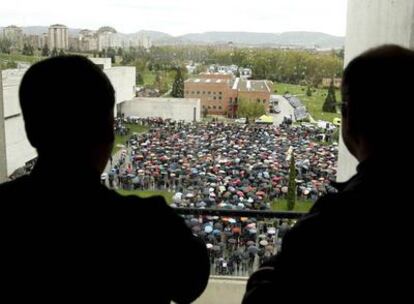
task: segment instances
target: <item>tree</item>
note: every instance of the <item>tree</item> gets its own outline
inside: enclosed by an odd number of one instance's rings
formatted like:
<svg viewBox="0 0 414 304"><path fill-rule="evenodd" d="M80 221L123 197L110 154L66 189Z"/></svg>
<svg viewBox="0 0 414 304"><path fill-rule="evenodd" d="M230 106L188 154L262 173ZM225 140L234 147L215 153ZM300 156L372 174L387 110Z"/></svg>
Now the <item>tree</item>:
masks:
<svg viewBox="0 0 414 304"><path fill-rule="evenodd" d="M141 74L141 72L137 71L136 72L136 80L137 84L142 85L144 84L144 80Z"/></svg>
<svg viewBox="0 0 414 304"><path fill-rule="evenodd" d="M289 174L288 188L287 199L287 207L289 211L294 210L295 206L296 198L296 174L295 161L293 151L291 155L291 160Z"/></svg>
<svg viewBox="0 0 414 304"><path fill-rule="evenodd" d="M155 77L154 82L153 84L155 89L157 89L160 93L161 89L161 77L159 72L157 72Z"/></svg>
<svg viewBox="0 0 414 304"><path fill-rule="evenodd" d="M58 56L58 52L56 47L54 47L50 55L51 57L55 57Z"/></svg>
<svg viewBox="0 0 414 304"><path fill-rule="evenodd" d="M237 69L235 77L240 77L240 73L239 69Z"/></svg>
<svg viewBox="0 0 414 304"><path fill-rule="evenodd" d="M111 58L111 62L114 63L116 62L116 53L115 49L114 49L111 47L107 49L106 54L107 57Z"/></svg>
<svg viewBox="0 0 414 304"><path fill-rule="evenodd" d="M27 55L28 49L28 47L26 43L25 43L22 50L22 55Z"/></svg>
<svg viewBox="0 0 414 304"><path fill-rule="evenodd" d="M41 55L44 57L48 57L50 54L49 48L47 44L44 44L43 49L42 47Z"/></svg>
<svg viewBox="0 0 414 304"><path fill-rule="evenodd" d="M120 47L119 46L117 53L117 54L119 57L123 57L123 49Z"/></svg>
<svg viewBox="0 0 414 304"><path fill-rule="evenodd" d="M60 48L59 52L59 56L64 56L65 54L62 48L61 50Z"/></svg>
<svg viewBox="0 0 414 304"><path fill-rule="evenodd" d="M237 111L237 115L239 118L243 117L252 119L253 120L265 114L266 114L265 105L260 102L252 102L242 98L239 98L238 106Z"/></svg>
<svg viewBox="0 0 414 304"><path fill-rule="evenodd" d="M6 38L0 38L0 53L5 53L9 55L12 44L10 40Z"/></svg>
<svg viewBox="0 0 414 304"><path fill-rule="evenodd" d="M336 97L334 83L333 78L328 89L327 95L322 109L323 112L334 113L336 113L336 104L337 106Z"/></svg>
<svg viewBox="0 0 414 304"><path fill-rule="evenodd" d="M206 118L208 114L208 110L206 106L204 109L203 107L202 114L205 119Z"/></svg>
<svg viewBox="0 0 414 304"><path fill-rule="evenodd" d="M178 98L183 98L184 96L184 80L181 72L181 68L178 67L173 85L171 96Z"/></svg>
<svg viewBox="0 0 414 304"><path fill-rule="evenodd" d="M28 47L28 54L29 56L33 56L34 54L34 47L33 46L29 44Z"/></svg>
<svg viewBox="0 0 414 304"><path fill-rule="evenodd" d="M309 97L313 96L312 95L312 91L310 86L307 87L306 95Z"/></svg>

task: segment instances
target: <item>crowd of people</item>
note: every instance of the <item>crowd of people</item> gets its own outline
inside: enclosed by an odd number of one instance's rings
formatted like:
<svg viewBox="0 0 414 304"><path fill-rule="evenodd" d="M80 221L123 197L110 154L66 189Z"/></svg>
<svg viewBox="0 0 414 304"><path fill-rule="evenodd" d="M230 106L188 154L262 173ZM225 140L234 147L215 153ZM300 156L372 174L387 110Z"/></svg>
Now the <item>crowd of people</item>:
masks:
<svg viewBox="0 0 414 304"><path fill-rule="evenodd" d="M301 199L314 201L323 194L336 191L331 184L336 172L337 145L320 142L321 134L329 134L330 130L323 130L307 125L282 124L282 126L264 125L231 124L214 121L206 123L191 123L153 118L121 117L115 121L115 134L124 135L129 133L128 124L140 124L148 127L148 133L132 134L112 163L110 171L104 177L103 183L107 179L110 187L128 190L159 190L172 192L173 198L173 207L218 208L245 210L268 210L272 201L287 196L290 159L294 154L297 174L297 195ZM281 238L294 222L278 219L266 223L253 218L237 218L213 216L185 216L185 221L195 234L201 237L205 242L209 253L211 266L210 272L215 275L248 276L260 265L268 260L280 250Z"/></svg>
<svg viewBox="0 0 414 304"><path fill-rule="evenodd" d="M188 226L192 229L193 233L197 235L205 241L209 254L211 267L210 272L213 275L242 276L249 276L260 265L268 260L280 250L281 243L281 239L294 222L286 220L277 219L265 221L259 221L256 219L244 217L239 218L212 216L202 216L198 217L190 216L186 216L185 220Z"/></svg>
<svg viewBox="0 0 414 304"><path fill-rule="evenodd" d="M336 173L337 145L318 142L321 130L304 126L286 125L277 126L265 125L230 124L220 122L198 123L187 123L155 118L137 119L120 118L116 123L116 133L124 132L126 122L148 125L149 132L131 135L117 160L113 162L108 177L110 186L130 190L162 190L174 193L173 199L175 207L218 208L253 210L267 210L273 200L285 197L288 191L290 157L295 156L297 176L297 196L301 199L314 201L323 194L336 191L331 185Z"/></svg>

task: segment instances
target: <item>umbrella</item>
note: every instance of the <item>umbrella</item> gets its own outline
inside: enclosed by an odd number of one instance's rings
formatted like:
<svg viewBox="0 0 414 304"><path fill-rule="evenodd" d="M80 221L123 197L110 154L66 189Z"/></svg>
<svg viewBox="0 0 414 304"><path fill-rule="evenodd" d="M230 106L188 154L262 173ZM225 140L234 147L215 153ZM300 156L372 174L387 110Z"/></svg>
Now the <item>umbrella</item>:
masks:
<svg viewBox="0 0 414 304"><path fill-rule="evenodd" d="M248 231L252 234L256 234L257 233L257 229L251 229Z"/></svg>
<svg viewBox="0 0 414 304"><path fill-rule="evenodd" d="M200 232L201 230L200 226L193 226L192 229L194 232Z"/></svg>
<svg viewBox="0 0 414 304"><path fill-rule="evenodd" d="M256 254L259 250L256 246L252 245L250 246L249 246L247 250L248 250L249 253Z"/></svg>
<svg viewBox="0 0 414 304"><path fill-rule="evenodd" d="M236 242L236 240L232 238L230 238L229 240L228 238L228 243L233 244L237 243Z"/></svg>
<svg viewBox="0 0 414 304"><path fill-rule="evenodd" d="M262 240L262 242L261 240L259 244L263 246L267 246L268 245L268 241L264 240Z"/></svg>
<svg viewBox="0 0 414 304"><path fill-rule="evenodd" d="M267 235L261 234L257 237L259 238L263 238L263 239L267 237L265 236Z"/></svg>
<svg viewBox="0 0 414 304"><path fill-rule="evenodd" d="M237 222L235 219L231 218L227 221L229 221L229 223L234 224Z"/></svg>
<svg viewBox="0 0 414 304"><path fill-rule="evenodd" d="M248 228L255 228L256 227L256 223L251 223L245 226Z"/></svg>
<svg viewBox="0 0 414 304"><path fill-rule="evenodd" d="M249 246L256 244L255 243L255 242L250 240L250 242L249 240L246 244Z"/></svg>
<svg viewBox="0 0 414 304"><path fill-rule="evenodd" d="M213 235L220 235L221 233L221 231L217 229L215 229L212 231Z"/></svg>
<svg viewBox="0 0 414 304"><path fill-rule="evenodd" d="M212 249L213 247L213 245L209 243L207 243L206 246L208 249Z"/></svg>
<svg viewBox="0 0 414 304"><path fill-rule="evenodd" d="M276 229L274 227L270 227L269 229L268 227L267 233L273 235L271 234L276 234Z"/></svg>
<svg viewBox="0 0 414 304"><path fill-rule="evenodd" d="M221 251L221 247L216 245L212 247L212 250L217 251Z"/></svg>
<svg viewBox="0 0 414 304"><path fill-rule="evenodd" d="M204 230L206 233L211 233L213 231L213 227L209 225L205 227Z"/></svg>
<svg viewBox="0 0 414 304"><path fill-rule="evenodd" d="M217 222L214 224L214 228L217 229L222 229L223 227L221 223Z"/></svg>

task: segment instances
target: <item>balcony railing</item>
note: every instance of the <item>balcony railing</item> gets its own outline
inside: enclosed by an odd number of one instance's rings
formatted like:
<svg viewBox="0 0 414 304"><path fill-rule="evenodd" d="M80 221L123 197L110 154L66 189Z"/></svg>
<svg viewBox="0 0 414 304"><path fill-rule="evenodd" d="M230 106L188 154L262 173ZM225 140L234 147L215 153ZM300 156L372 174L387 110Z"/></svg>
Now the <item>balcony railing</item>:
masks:
<svg viewBox="0 0 414 304"><path fill-rule="evenodd" d="M242 277L248 277L264 262L281 250L281 242L284 235L305 213L291 212L280 212L249 210L205 209L184 208L175 208L176 211L183 216L187 224L193 232L204 240L208 249L211 267L210 272L213 277L221 276Z"/></svg>

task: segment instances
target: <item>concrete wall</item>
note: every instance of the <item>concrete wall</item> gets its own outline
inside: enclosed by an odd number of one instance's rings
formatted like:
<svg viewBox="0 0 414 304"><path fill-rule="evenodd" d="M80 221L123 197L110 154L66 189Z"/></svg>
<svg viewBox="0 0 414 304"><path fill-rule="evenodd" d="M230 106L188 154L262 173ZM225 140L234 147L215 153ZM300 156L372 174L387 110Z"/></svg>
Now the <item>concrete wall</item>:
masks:
<svg viewBox="0 0 414 304"><path fill-rule="evenodd" d="M189 122L193 121L194 115L194 108L196 108L196 121L201 121L201 104L200 99L190 98L154 98L138 97L121 104L121 112L127 116L150 117L161 117L165 119L184 120Z"/></svg>
<svg viewBox="0 0 414 304"><path fill-rule="evenodd" d="M225 279L211 278L207 287L203 294L193 303L198 304L240 304L246 289L247 279L242 278L240 279L231 278Z"/></svg>
<svg viewBox="0 0 414 304"><path fill-rule="evenodd" d="M2 72L0 69L0 183L4 182L6 180L7 176L7 166L6 151L5 132L5 128L3 110L4 106L3 105L3 93L2 76Z"/></svg>
<svg viewBox="0 0 414 304"><path fill-rule="evenodd" d="M87 58L89 59L94 63L98 65L103 65L104 67L104 69L108 69L112 67L112 63L111 58L100 58L91 57Z"/></svg>
<svg viewBox="0 0 414 304"><path fill-rule="evenodd" d="M354 58L363 52L373 47L389 43L398 44L405 47L414 48L414 1L410 0L348 0L347 30L345 48L345 66ZM349 154L341 138L339 153L338 181L345 181L354 174L357 163L356 159Z"/></svg>
<svg viewBox="0 0 414 304"><path fill-rule="evenodd" d="M120 67L113 67L109 69L104 69L104 73L108 76L116 92L116 104L133 99L136 93L136 67L126 67L122 66Z"/></svg>
<svg viewBox="0 0 414 304"><path fill-rule="evenodd" d="M30 144L27 139L24 127L24 124L19 103L18 92L20 82L27 69L10 69L2 71L3 97L3 107L4 111L2 116L0 117L3 121L5 133L5 140L6 152L7 168L6 172L7 176L11 175L17 168L24 166L26 162L36 157L37 155L36 151Z"/></svg>

